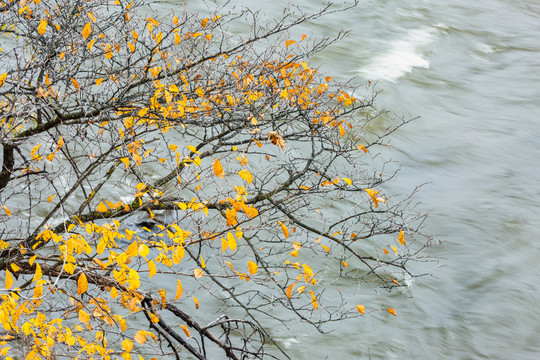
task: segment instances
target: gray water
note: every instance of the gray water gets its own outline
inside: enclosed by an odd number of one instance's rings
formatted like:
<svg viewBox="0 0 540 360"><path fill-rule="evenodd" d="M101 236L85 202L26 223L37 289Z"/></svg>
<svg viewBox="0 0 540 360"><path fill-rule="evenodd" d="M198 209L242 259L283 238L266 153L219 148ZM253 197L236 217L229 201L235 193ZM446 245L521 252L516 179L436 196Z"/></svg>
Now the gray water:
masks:
<svg viewBox="0 0 540 360"><path fill-rule="evenodd" d="M408 193L417 185L428 182L417 195L423 209L432 211L426 226L446 243L434 250L434 255L444 257L444 267L432 271L437 278L422 278L404 295L391 296L391 300L398 312L398 318L379 312L362 319L345 322L329 335L300 334L288 345L297 358L320 359L540 359L540 316L537 303L540 299L540 246L538 242L540 189L540 3L532 0L438 0L382 0L364 2L343 14L331 15L302 29L314 37L334 34L341 29L352 31L348 37L312 60L322 65L322 69L341 81L356 76L352 83L375 82L381 91L377 104L400 115L421 117L392 136L391 158L403 164L398 180L392 184L392 191ZM269 18L280 16L284 2L233 1L231 5L262 9ZM294 3L307 12L317 9L320 4L309 0L298 0ZM189 1L188 7L206 7L200 3Z"/></svg>

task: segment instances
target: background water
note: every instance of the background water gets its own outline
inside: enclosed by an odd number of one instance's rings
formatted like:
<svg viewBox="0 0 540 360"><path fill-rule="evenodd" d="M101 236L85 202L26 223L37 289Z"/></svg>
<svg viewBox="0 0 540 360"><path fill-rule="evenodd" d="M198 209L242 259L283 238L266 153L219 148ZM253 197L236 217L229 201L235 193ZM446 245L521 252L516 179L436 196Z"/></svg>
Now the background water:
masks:
<svg viewBox="0 0 540 360"><path fill-rule="evenodd" d="M445 267L434 270L437 279L422 278L405 296L392 296L392 302L398 312L398 318L379 313L345 323L330 335L300 334L288 344L297 358L332 359L540 359L540 262L539 227L540 175L540 2L533 0L407 0L361 1L359 6L342 14L331 15L301 30L315 37L334 34L341 29L350 30L348 38L317 56L314 62L323 64L323 70L342 80L357 76L353 83L360 84L368 80L377 81L380 94L378 104L401 115L421 117L392 136L391 158L404 164L398 180L392 185L395 192L408 193L418 184L428 182L416 196L425 210L433 209L427 226L447 242L435 250L435 255L445 257ZM246 6L252 9L262 9L270 19L280 16L284 2L235 1L228 6ZM307 12L319 9L319 3L311 0L298 0L294 3ZM203 10L214 5L189 0L186 5L193 10Z"/></svg>

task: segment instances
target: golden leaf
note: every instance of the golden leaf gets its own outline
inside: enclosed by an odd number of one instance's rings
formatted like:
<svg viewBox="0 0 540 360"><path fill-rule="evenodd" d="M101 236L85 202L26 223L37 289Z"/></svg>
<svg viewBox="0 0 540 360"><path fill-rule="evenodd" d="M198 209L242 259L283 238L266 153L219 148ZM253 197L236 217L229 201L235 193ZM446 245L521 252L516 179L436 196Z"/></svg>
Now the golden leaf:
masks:
<svg viewBox="0 0 540 360"><path fill-rule="evenodd" d="M352 180L348 178L342 178L348 185L352 185Z"/></svg>
<svg viewBox="0 0 540 360"><path fill-rule="evenodd" d="M32 282L34 282L40 279L41 279L42 275L42 271L40 266L39 263L36 263L36 269Z"/></svg>
<svg viewBox="0 0 540 360"><path fill-rule="evenodd" d="M38 28L38 32L41 36L42 35L46 32L47 23L47 20L43 19L41 19Z"/></svg>
<svg viewBox="0 0 540 360"><path fill-rule="evenodd" d="M206 28L208 20L210 19L206 18L202 20L201 23L203 28Z"/></svg>
<svg viewBox="0 0 540 360"><path fill-rule="evenodd" d="M77 291L78 295L80 295L86 292L88 288L88 284L86 275L82 272L79 277L77 283Z"/></svg>
<svg viewBox="0 0 540 360"><path fill-rule="evenodd" d="M289 235L289 231L287 227L281 222L279 222L280 225L285 237L285 239L287 239Z"/></svg>
<svg viewBox="0 0 540 360"><path fill-rule="evenodd" d="M97 211L101 213L107 212L108 209L107 208L105 204L102 203L104 202L100 202L97 207Z"/></svg>
<svg viewBox="0 0 540 360"><path fill-rule="evenodd" d="M178 278L177 280L177 284L176 293L174 301L178 300L182 295L183 293L183 288L180 280Z"/></svg>
<svg viewBox="0 0 540 360"><path fill-rule="evenodd" d="M250 184L253 182L253 177L251 173L248 170L244 169L238 172L238 173L242 179L243 179Z"/></svg>
<svg viewBox="0 0 540 360"><path fill-rule="evenodd" d="M189 329L184 325L180 325L182 329L188 338L191 337Z"/></svg>
<svg viewBox="0 0 540 360"><path fill-rule="evenodd" d="M345 130L341 124L339 125L339 129L341 137L344 137L345 135Z"/></svg>
<svg viewBox="0 0 540 360"><path fill-rule="evenodd" d="M293 40L287 40L285 44L286 48L287 47L297 42Z"/></svg>
<svg viewBox="0 0 540 360"><path fill-rule="evenodd" d="M288 286L286 292L286 296L290 299L292 291L294 287L294 285L297 283L292 283L292 284Z"/></svg>
<svg viewBox="0 0 540 360"><path fill-rule="evenodd" d="M404 247L406 244L404 236L403 230L400 230L400 232L398 236L398 240Z"/></svg>
<svg viewBox="0 0 540 360"><path fill-rule="evenodd" d="M94 14L89 12L87 13L88 17L92 20L92 22L96 23L97 21L96 17L93 15Z"/></svg>
<svg viewBox="0 0 540 360"><path fill-rule="evenodd" d="M1 74L0 77L0 86L1 88L4 84L7 77L7 73L3 73L5 74Z"/></svg>
<svg viewBox="0 0 540 360"><path fill-rule="evenodd" d="M88 313L81 309L80 311L79 309L78 315L79 321L82 323L88 323L90 320L90 315Z"/></svg>
<svg viewBox="0 0 540 360"><path fill-rule="evenodd" d="M251 275L255 274L258 270L258 265L252 261L250 259L248 262L248 268Z"/></svg>
<svg viewBox="0 0 540 360"><path fill-rule="evenodd" d="M312 304L315 310L319 309L318 308L318 302L313 291L310 291L310 292L312 299Z"/></svg>
<svg viewBox="0 0 540 360"><path fill-rule="evenodd" d="M11 215L11 211L4 205L2 205L3 208L6 213L7 216L10 216Z"/></svg>
<svg viewBox="0 0 540 360"><path fill-rule="evenodd" d="M131 52L133 53L135 50L135 45L130 42L128 42L128 46Z"/></svg>
<svg viewBox="0 0 540 360"><path fill-rule="evenodd" d="M195 278L199 278L204 276L204 273L202 269L198 268L196 268L196 270L195 268L193 272L195 277Z"/></svg>
<svg viewBox="0 0 540 360"><path fill-rule="evenodd" d="M398 252L396 248L392 245L393 246L391 246L396 255L398 255Z"/></svg>
<svg viewBox="0 0 540 360"><path fill-rule="evenodd" d="M395 316L397 316L396 310L394 308L390 308L386 310L388 311L387 312Z"/></svg>
<svg viewBox="0 0 540 360"><path fill-rule="evenodd" d="M126 171L129 167L129 158L125 157L124 157L120 159L125 165L126 167Z"/></svg>
<svg viewBox="0 0 540 360"><path fill-rule="evenodd" d="M147 334L146 331L142 330L140 330L135 334L134 339L136 341L140 344L142 345L146 342L147 338Z"/></svg>
<svg viewBox="0 0 540 360"><path fill-rule="evenodd" d="M213 163L213 171L215 175L221 178L224 178L224 173L223 168L219 160L219 159L216 158Z"/></svg>
<svg viewBox="0 0 540 360"><path fill-rule="evenodd" d="M193 295L193 299L195 304L196 309L199 309L199 300L195 297Z"/></svg>
<svg viewBox="0 0 540 360"><path fill-rule="evenodd" d="M149 260L151 261L148 261L149 273L149 278L151 278L155 275L157 271L156 266L153 260Z"/></svg>
<svg viewBox="0 0 540 360"><path fill-rule="evenodd" d="M64 141L62 136L61 135L57 144L56 151L57 151L64 145Z"/></svg>
<svg viewBox="0 0 540 360"><path fill-rule="evenodd" d="M139 247L137 241L135 240L129 245L125 253L126 253L126 255L130 257L134 257L138 255L138 249Z"/></svg>
<svg viewBox="0 0 540 360"><path fill-rule="evenodd" d="M10 289L14 282L13 277L10 271L6 269L5 282L5 289Z"/></svg>
<svg viewBox="0 0 540 360"><path fill-rule="evenodd" d="M212 36L212 34L206 34L205 37L209 42Z"/></svg>
<svg viewBox="0 0 540 360"><path fill-rule="evenodd" d="M365 306L360 304L356 306L357 311L361 314L364 314L365 312Z"/></svg>
<svg viewBox="0 0 540 360"><path fill-rule="evenodd" d="M133 344L131 340L127 339L126 339L122 341L122 345L123 349L127 352L131 352L131 351L133 348Z"/></svg>
<svg viewBox="0 0 540 360"><path fill-rule="evenodd" d="M86 40L90 34L91 32L91 22L89 22L83 27L82 34L83 38Z"/></svg>
<svg viewBox="0 0 540 360"><path fill-rule="evenodd" d="M73 78L71 78L72 83L74 87L77 91L80 89L80 86L77 81Z"/></svg>
<svg viewBox="0 0 540 360"><path fill-rule="evenodd" d="M228 246L231 250L235 251L237 247L237 242L232 233L228 232L227 234L227 238Z"/></svg>
<svg viewBox="0 0 540 360"><path fill-rule="evenodd" d="M96 79L96 85L99 86L100 86L101 82L102 83L104 79L100 78L98 79Z"/></svg>
<svg viewBox="0 0 540 360"><path fill-rule="evenodd" d="M366 153L368 152L367 148L366 148L362 145L358 145L358 150L361 150L365 152Z"/></svg>

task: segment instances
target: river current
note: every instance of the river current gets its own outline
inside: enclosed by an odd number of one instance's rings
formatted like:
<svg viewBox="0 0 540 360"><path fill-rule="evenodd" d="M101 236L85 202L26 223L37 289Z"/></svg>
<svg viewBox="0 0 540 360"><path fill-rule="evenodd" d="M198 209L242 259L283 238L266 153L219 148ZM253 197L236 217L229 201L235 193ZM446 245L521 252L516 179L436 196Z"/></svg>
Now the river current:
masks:
<svg viewBox="0 0 540 360"><path fill-rule="evenodd" d="M433 270L434 278L421 278L404 295L391 296L398 313L396 318L382 312L360 319L346 322L329 335L303 334L283 343L298 359L540 359L540 313L537 306L540 296L540 246L538 242L540 191L540 2L533 0L408 0L365 1L344 13L330 15L302 29L314 37L335 34L341 29L350 31L350 36L313 58L325 71L341 81L354 77L353 83L359 85L367 81L376 82L379 91L378 105L402 116L420 116L417 120L396 132L391 139L391 158L403 165L391 191L408 194L417 185L426 183L416 195L422 209L432 212L425 225L445 243L434 249L433 255L443 257L442 267ZM269 19L279 17L285 2L236 1L228 5L261 9ZM298 0L294 3L307 13L320 8L320 2ZM187 8L204 11L213 6L212 2L187 1ZM171 1L176 5L183 5L183 1Z"/></svg>

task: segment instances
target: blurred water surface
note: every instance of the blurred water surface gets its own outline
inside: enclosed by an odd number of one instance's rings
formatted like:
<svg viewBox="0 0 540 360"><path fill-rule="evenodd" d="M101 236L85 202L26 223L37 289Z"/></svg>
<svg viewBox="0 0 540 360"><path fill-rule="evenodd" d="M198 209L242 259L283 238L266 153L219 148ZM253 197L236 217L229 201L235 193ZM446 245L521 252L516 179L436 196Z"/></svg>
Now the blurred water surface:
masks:
<svg viewBox="0 0 540 360"><path fill-rule="evenodd" d="M354 77L353 83L358 85L367 81L378 82L377 88L384 91L378 96L378 104L400 115L421 117L392 136L391 158L403 164L398 180L391 184L391 191L408 194L418 184L429 182L416 196L425 210L434 209L426 225L447 242L435 250L435 255L445 257L445 267L435 270L436 279L425 278L419 281L405 295L392 296L392 303L398 310L398 318L375 312L366 318L346 322L329 335L298 333L296 339L283 339L283 343L297 358L328 359L540 359L540 315L537 304L540 299L540 245L538 241L540 188L540 3L533 0L408 0L367 0L345 13L330 15L301 29L313 37L334 34L341 29L351 31L348 37L315 57L313 61L337 79L344 80ZM269 19L279 18L286 3L232 0L228 5L262 10ZM307 13L320 8L320 3L309 0L298 0L294 3ZM190 10L205 11L214 4L191 0L186 3ZM184 5L182 0L169 1L163 6Z"/></svg>

